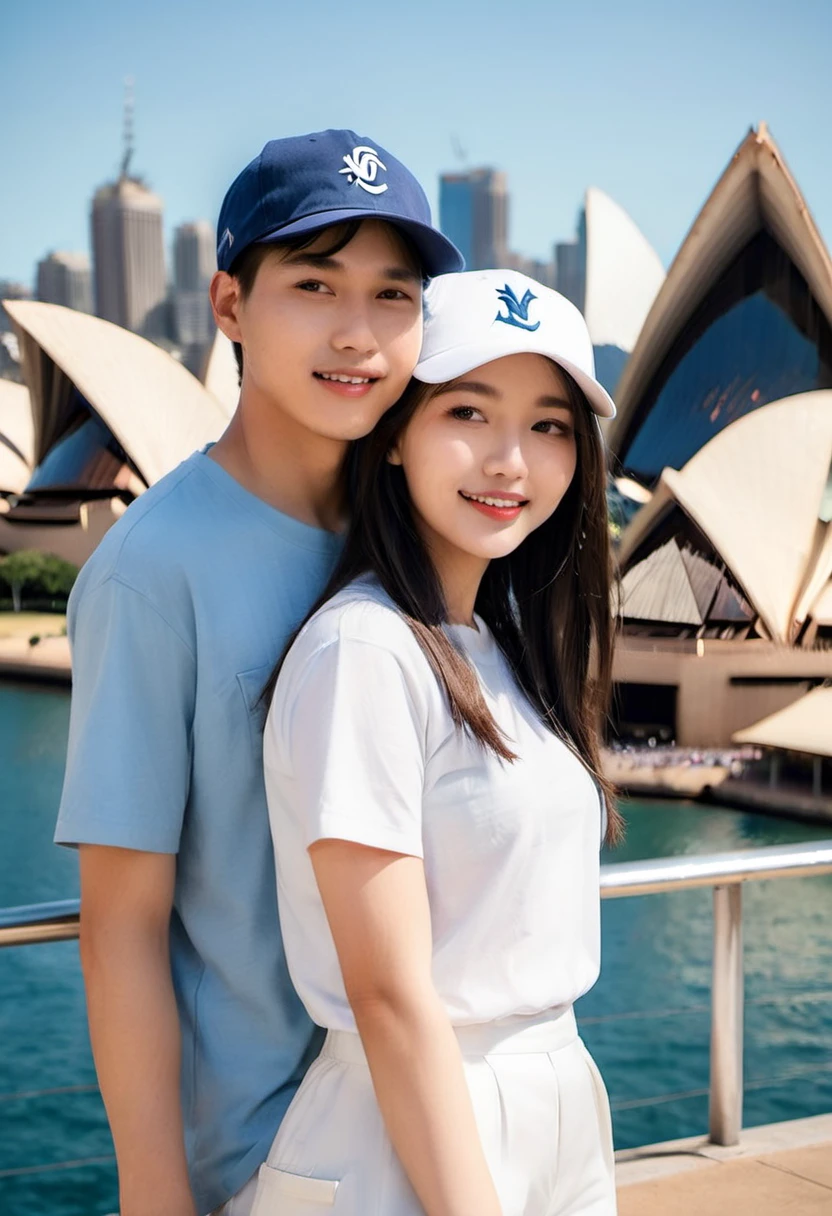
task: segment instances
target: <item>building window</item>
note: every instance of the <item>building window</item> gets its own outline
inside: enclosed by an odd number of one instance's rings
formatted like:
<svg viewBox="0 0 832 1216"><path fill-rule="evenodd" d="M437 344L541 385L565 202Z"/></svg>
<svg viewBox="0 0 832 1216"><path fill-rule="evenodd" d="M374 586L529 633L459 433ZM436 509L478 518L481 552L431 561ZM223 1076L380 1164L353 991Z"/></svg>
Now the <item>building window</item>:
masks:
<svg viewBox="0 0 832 1216"><path fill-rule="evenodd" d="M676 737L676 725L678 688L674 685L657 685L618 682L614 686L608 729L609 738L627 743L644 743L653 740L657 743L672 743Z"/></svg>

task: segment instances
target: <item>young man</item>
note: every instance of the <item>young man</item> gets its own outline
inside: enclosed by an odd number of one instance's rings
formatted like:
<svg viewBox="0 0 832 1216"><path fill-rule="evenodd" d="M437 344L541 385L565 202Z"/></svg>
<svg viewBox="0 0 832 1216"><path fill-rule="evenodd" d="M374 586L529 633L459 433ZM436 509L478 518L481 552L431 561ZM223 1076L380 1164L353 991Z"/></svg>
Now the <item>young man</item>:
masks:
<svg viewBox="0 0 832 1216"><path fill-rule="evenodd" d="M211 288L217 324L235 344L241 366L241 402L219 443L194 455L141 497L107 536L78 579L68 610L74 683L68 759L56 840L81 846L81 951L94 1056L118 1158L121 1216L201 1216L223 1205L234 1216L247 1212L254 1193L250 1184L318 1043L288 977L279 932L263 780L259 693L290 632L320 591L335 559L344 507L340 472L348 443L366 433L401 393L420 354L422 278L461 267L460 254L432 225L425 196L409 172L378 145L347 130L270 142L236 180L224 200L218 230L218 271Z"/></svg>

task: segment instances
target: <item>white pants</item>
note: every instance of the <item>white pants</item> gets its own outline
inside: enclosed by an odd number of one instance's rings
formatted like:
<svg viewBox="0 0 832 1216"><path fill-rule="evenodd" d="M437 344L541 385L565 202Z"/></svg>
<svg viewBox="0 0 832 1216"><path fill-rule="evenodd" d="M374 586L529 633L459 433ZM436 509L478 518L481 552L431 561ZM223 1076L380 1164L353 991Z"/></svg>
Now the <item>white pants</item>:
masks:
<svg viewBox="0 0 832 1216"><path fill-rule="evenodd" d="M483 1148L501 1201L503 1216L613 1216L616 1211L611 1121L606 1091L598 1070L578 1036L571 1007L536 1018L515 1018L504 1023L456 1028ZM424 1212L409 1183L384 1128L359 1035L330 1030L319 1058L313 1063L288 1110L261 1172L250 1216L419 1216Z"/></svg>
<svg viewBox="0 0 832 1216"><path fill-rule="evenodd" d="M255 1197L258 1180L258 1174L254 1174L243 1187L228 1200L213 1211L209 1216L250 1216Z"/></svg>

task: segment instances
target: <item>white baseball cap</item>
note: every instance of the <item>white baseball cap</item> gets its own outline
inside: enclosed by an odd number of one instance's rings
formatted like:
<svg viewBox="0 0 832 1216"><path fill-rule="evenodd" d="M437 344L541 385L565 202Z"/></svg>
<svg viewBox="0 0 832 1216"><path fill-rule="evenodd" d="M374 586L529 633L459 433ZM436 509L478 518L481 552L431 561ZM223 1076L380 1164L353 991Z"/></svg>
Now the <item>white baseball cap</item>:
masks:
<svg viewBox="0 0 832 1216"><path fill-rule="evenodd" d="M596 378L592 342L582 314L569 300L518 271L497 269L443 274L432 279L425 292L425 318L422 351L413 376L428 385L451 381L481 365L511 354L536 353L547 357L566 370L583 390L595 415L612 419L616 413L614 402Z"/></svg>

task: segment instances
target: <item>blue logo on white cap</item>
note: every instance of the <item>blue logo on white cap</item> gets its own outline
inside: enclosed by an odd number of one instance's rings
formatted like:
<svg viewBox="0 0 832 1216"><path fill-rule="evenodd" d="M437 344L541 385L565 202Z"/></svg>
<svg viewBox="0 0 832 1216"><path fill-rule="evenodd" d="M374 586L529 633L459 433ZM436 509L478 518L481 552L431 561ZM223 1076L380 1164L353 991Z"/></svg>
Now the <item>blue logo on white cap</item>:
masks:
<svg viewBox="0 0 832 1216"><path fill-rule="evenodd" d="M520 301L508 284L501 289L496 290L501 303L506 306L507 314L498 313L494 319L530 332L536 331L540 325L540 321L530 324L528 312L530 303L537 298L528 288Z"/></svg>
<svg viewBox="0 0 832 1216"><path fill-rule="evenodd" d="M351 153L343 156L346 167L338 172L347 175L348 182L359 186L368 193L376 195L383 193L389 188L387 183L375 184L379 169L386 171L386 167L380 159L378 152L370 146L356 146Z"/></svg>

